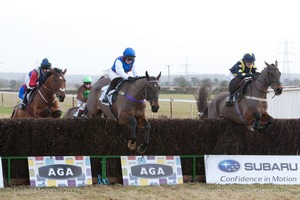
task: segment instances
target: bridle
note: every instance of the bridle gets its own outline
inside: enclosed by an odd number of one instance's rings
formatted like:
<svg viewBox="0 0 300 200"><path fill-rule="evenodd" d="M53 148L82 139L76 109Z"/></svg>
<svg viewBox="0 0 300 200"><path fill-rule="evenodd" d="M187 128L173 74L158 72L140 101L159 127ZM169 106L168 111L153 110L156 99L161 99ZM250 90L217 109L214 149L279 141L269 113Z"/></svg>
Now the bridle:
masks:
<svg viewBox="0 0 300 200"><path fill-rule="evenodd" d="M158 81L156 80L147 80L147 82L145 86L144 91L139 89L139 88L136 84L136 82L133 83L136 88L138 89L139 93L142 97L142 99L140 100L138 100L132 96L128 95L127 93L128 87L125 93L120 91L118 92L122 95L123 95L130 100L137 103L143 103L144 101L144 99L149 102L153 102L151 101L159 99L158 98L158 96L150 97L149 98L148 88L150 87L149 85L154 83L155 84L156 82L158 86Z"/></svg>
<svg viewBox="0 0 300 200"><path fill-rule="evenodd" d="M59 95L55 93L57 92L52 89L54 88L48 88L43 82L42 87L46 89L46 93L47 91L50 95L50 93L57 96ZM37 88L38 92L42 98L45 102L46 103L48 104L49 103L42 93L38 87L38 90ZM55 81L54 79L54 75L52 73L53 78L52 76L51 83L51 85L53 85ZM59 87L60 91L64 92L65 90L65 88L60 88ZM54 99L51 103L53 104L56 100L55 96L54 95Z"/></svg>
<svg viewBox="0 0 300 200"><path fill-rule="evenodd" d="M255 77L254 81L254 85L255 89L262 93L268 93L268 91L263 91L257 88L256 83L255 85L256 81L257 81L261 83L266 86L268 86L268 87L273 85L274 84L281 85L281 82L271 82L269 76L270 71L273 70L278 70L276 69L275 69L267 67L266 71L267 70L268 70L267 74L267 78L264 82L258 79L260 75L257 77Z"/></svg>

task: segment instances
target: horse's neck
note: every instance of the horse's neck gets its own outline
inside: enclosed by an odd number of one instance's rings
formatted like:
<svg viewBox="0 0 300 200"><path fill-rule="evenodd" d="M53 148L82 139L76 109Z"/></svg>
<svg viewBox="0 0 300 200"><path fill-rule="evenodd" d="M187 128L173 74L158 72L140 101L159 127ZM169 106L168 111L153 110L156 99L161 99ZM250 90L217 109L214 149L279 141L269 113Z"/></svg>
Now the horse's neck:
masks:
<svg viewBox="0 0 300 200"><path fill-rule="evenodd" d="M147 79L145 78L140 78L142 79L137 79L133 84L132 82L132 86L131 88L133 89L130 89L127 91L129 94L137 99L144 99L145 95L145 88L147 83Z"/></svg>
<svg viewBox="0 0 300 200"><path fill-rule="evenodd" d="M265 80L269 77L267 77L267 73L263 73L258 77L257 78L257 79L252 81L251 88L251 90L250 90L253 96L261 97L266 98L267 94L268 87L267 80Z"/></svg>
<svg viewBox="0 0 300 200"><path fill-rule="evenodd" d="M50 96L48 97L54 96L54 93L51 85L53 77L51 76L49 77L48 77L44 83L38 88L43 92L43 96L44 95Z"/></svg>

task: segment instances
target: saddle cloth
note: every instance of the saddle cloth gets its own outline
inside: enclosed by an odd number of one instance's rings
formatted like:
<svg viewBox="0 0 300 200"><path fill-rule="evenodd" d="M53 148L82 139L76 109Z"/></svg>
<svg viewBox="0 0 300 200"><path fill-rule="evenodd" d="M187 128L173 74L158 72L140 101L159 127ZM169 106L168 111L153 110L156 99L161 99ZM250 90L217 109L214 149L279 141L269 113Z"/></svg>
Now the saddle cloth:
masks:
<svg viewBox="0 0 300 200"><path fill-rule="evenodd" d="M107 86L102 87L101 92L101 94L99 98L99 101L102 102L102 104L108 105L108 103L104 103L102 101L104 97L109 85L105 85ZM108 95L108 100L111 105L112 103L112 97L113 95L111 94L115 92L115 89L114 89L110 91Z"/></svg>

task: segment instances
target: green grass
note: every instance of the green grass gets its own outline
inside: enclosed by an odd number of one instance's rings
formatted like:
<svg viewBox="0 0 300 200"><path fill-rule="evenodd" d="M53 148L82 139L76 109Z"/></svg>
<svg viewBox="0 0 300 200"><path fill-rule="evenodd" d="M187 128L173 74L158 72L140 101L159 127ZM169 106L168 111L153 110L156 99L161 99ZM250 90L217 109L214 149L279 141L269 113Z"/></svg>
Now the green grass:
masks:
<svg viewBox="0 0 300 200"><path fill-rule="evenodd" d="M158 113L152 113L150 108L149 103L147 103L146 114L148 118L186 118L197 118L198 112L196 103L184 102L176 102L176 100L196 100L192 94L161 94L159 99L173 99L173 102L166 101L159 101L160 107ZM0 118L10 118L12 111L13 106L16 105L19 100L16 94L2 94L2 98L0 100ZM63 103L60 103L60 107L64 114L70 107L76 106L76 100L75 96L71 97L67 97Z"/></svg>

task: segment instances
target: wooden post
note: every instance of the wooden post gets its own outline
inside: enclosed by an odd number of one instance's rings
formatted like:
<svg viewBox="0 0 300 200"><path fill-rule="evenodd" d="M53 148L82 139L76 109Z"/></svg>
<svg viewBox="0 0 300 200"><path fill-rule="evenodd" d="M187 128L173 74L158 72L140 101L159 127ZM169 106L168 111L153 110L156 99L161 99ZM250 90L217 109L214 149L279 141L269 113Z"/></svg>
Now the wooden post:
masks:
<svg viewBox="0 0 300 200"><path fill-rule="evenodd" d="M170 96L170 118L172 118L172 113L173 103L172 105L173 101L173 100Z"/></svg>

